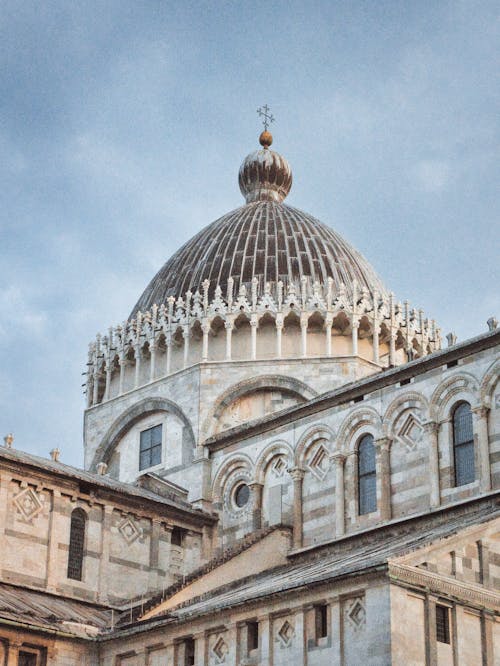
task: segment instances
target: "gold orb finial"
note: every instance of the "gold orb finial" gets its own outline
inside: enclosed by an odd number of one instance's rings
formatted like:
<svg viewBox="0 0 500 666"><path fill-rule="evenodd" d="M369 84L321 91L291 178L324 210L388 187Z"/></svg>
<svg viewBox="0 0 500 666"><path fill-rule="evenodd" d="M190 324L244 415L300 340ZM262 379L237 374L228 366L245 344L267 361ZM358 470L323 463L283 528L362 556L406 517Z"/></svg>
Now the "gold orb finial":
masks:
<svg viewBox="0 0 500 666"><path fill-rule="evenodd" d="M272 145L273 139L272 135L268 130L264 130L261 134L259 138L259 141L262 147L263 145L264 149L266 149L270 147Z"/></svg>

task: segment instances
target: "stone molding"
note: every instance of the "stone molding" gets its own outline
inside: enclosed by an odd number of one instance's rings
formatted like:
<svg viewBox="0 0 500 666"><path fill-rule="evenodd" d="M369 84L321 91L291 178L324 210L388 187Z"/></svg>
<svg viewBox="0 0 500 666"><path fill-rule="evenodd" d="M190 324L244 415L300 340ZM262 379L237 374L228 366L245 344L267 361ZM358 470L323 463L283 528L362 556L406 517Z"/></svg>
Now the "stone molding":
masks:
<svg viewBox="0 0 500 666"><path fill-rule="evenodd" d="M483 606L500 611L500 594L492 590L487 590L481 586L470 583L466 583L415 567L393 562L389 564L389 577L394 581L398 581L406 585L416 586L424 590L449 597L453 597L465 603L471 603L476 605Z"/></svg>

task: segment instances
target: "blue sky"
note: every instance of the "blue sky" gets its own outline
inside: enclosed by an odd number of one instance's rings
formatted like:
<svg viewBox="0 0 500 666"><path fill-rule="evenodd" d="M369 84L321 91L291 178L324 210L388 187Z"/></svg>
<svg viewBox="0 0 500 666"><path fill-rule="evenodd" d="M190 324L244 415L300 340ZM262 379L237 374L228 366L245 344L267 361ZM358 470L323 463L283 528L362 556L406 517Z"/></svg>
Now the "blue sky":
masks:
<svg viewBox="0 0 500 666"><path fill-rule="evenodd" d="M154 273L185 240L211 221L242 203L236 175L244 155L256 148L260 127L255 108L267 102L276 116L274 148L285 155L293 168L294 186L287 201L331 225L366 256L391 290L438 320L444 334L453 329L461 340L485 331L487 317L500 314L498 260L500 6L495 1L343 2L92 2L3 0L0 15L0 238L2 253L0 280L0 435L13 431L17 448L44 455L58 445L65 463L82 463L83 376L87 346L97 332L123 321Z"/></svg>

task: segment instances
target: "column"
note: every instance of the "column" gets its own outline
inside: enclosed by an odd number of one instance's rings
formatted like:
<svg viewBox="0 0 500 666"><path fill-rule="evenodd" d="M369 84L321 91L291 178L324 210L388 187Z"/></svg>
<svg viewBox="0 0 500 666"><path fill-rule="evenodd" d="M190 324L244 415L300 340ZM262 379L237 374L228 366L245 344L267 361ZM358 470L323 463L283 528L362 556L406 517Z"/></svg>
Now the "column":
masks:
<svg viewBox="0 0 500 666"><path fill-rule="evenodd" d="M148 592L154 593L153 592L158 589L158 579L159 557L159 547L161 522L157 517L151 519L150 548L150 555L149 568L150 566L148 585Z"/></svg>
<svg viewBox="0 0 500 666"><path fill-rule="evenodd" d="M193 638L195 642L195 662L196 666L204 666L207 662L206 660L208 648L207 642L207 638L204 632L201 632L194 635Z"/></svg>
<svg viewBox="0 0 500 666"><path fill-rule="evenodd" d="M253 483L249 484L252 494L252 529L257 530L261 529L262 525L262 508L263 488L263 484L258 482Z"/></svg>
<svg viewBox="0 0 500 666"><path fill-rule="evenodd" d="M126 359L124 356L124 352L122 351L119 356L120 375L119 376L119 392L118 390L119 395L122 395L124 386L124 375L126 363Z"/></svg>
<svg viewBox="0 0 500 666"><path fill-rule="evenodd" d="M308 315L302 314L300 319L301 331L301 357L307 357L307 337L308 319Z"/></svg>
<svg viewBox="0 0 500 666"><path fill-rule="evenodd" d="M150 356L150 382L154 381L155 377L156 365L156 351L157 347L155 339L151 339L149 344Z"/></svg>
<svg viewBox="0 0 500 666"><path fill-rule="evenodd" d="M358 353L358 334L359 322L354 319L353 318L352 325L352 355L357 357Z"/></svg>
<svg viewBox="0 0 500 666"><path fill-rule="evenodd" d="M108 599L109 588L108 590L109 575L108 571L112 520L113 507L111 506L105 505L102 510L101 537L101 550L99 562L99 591L98 598L101 603L106 603Z"/></svg>
<svg viewBox="0 0 500 666"><path fill-rule="evenodd" d="M185 325L182 329L184 343L183 362L183 368L187 367L188 363L189 355L189 348L190 330L189 325ZM170 372L170 366L167 371Z"/></svg>
<svg viewBox="0 0 500 666"><path fill-rule="evenodd" d="M269 666L270 662L270 626L269 615L258 617L259 629L259 641L260 653L259 666Z"/></svg>
<svg viewBox="0 0 500 666"><path fill-rule="evenodd" d="M437 507L441 505L440 496L440 481L439 458L439 440L438 436L439 430L439 424L434 422L428 422L424 424L424 429L427 435L429 446L429 463L430 485L430 507Z"/></svg>
<svg viewBox="0 0 500 666"><path fill-rule="evenodd" d="M64 508L61 499L61 493L58 489L52 491L48 540L46 574L46 586L48 591L56 593L57 583L60 577L60 570L61 568L58 556L59 549L58 528L58 515L59 511L63 514Z"/></svg>
<svg viewBox="0 0 500 666"><path fill-rule="evenodd" d="M304 474L305 474L304 470L299 468L295 468L289 471L293 481L294 490L293 499L293 547L298 548L302 547L303 535L303 523L302 500L302 490Z"/></svg>
<svg viewBox="0 0 500 666"><path fill-rule="evenodd" d="M329 666L341 666L342 660L342 649L341 628L342 624L341 613L341 604L339 598L337 597L330 601L330 634L332 647L331 650L331 661L329 662Z"/></svg>
<svg viewBox="0 0 500 666"><path fill-rule="evenodd" d="M426 656L426 666L437 666L437 649L436 626L436 599L427 593L424 604L425 612Z"/></svg>
<svg viewBox="0 0 500 666"><path fill-rule="evenodd" d="M113 361L112 360L109 356L106 362L106 380L105 387L104 400L109 400L110 396L110 390L112 370Z"/></svg>
<svg viewBox="0 0 500 666"><path fill-rule="evenodd" d="M331 357L332 353L332 341L331 337L332 325L332 320L328 317L325 323L325 352L327 357Z"/></svg>
<svg viewBox="0 0 500 666"><path fill-rule="evenodd" d="M372 338L373 350L373 361L378 364L380 360L379 355L379 324L377 320L374 320L373 325L373 334Z"/></svg>
<svg viewBox="0 0 500 666"><path fill-rule="evenodd" d="M135 347L135 373L134 386L136 389L139 385L140 381L141 357L141 348L139 343Z"/></svg>
<svg viewBox="0 0 500 666"><path fill-rule="evenodd" d="M257 358L257 332L258 324L257 315L252 314L250 323L251 329L251 359L254 360Z"/></svg>
<svg viewBox="0 0 500 666"><path fill-rule="evenodd" d="M7 518L9 505L8 502L8 491L11 480L11 476L0 471L0 542L3 542L3 537L7 524ZM5 564L4 560L6 556L5 552L5 548L0 548L0 578L2 575L2 569Z"/></svg>
<svg viewBox="0 0 500 666"><path fill-rule="evenodd" d="M208 359L208 343L209 337L210 325L207 320L202 323L203 340L202 347L202 362L206 362Z"/></svg>
<svg viewBox="0 0 500 666"><path fill-rule="evenodd" d="M282 358L282 335L283 323L282 319L276 319L276 354L277 358Z"/></svg>
<svg viewBox="0 0 500 666"><path fill-rule="evenodd" d="M480 488L482 492L487 492L491 490L491 481L490 458L488 435L488 410L485 406L481 405L472 409L474 420L474 438L477 443L479 459Z"/></svg>
<svg viewBox="0 0 500 666"><path fill-rule="evenodd" d="M380 500L379 511L380 515L380 519L385 521L390 520L392 516L391 505L390 470L390 440L386 437L382 437L375 440L375 444L377 449L377 476L379 476Z"/></svg>
<svg viewBox="0 0 500 666"><path fill-rule="evenodd" d="M304 618L305 613L302 608L295 613L294 620L295 637L294 642L293 652L289 661L290 664L299 664L301 665L305 663L305 616Z"/></svg>
<svg viewBox="0 0 500 666"><path fill-rule="evenodd" d="M344 483L344 465L346 458L343 454L338 453L332 456L332 458L335 464L335 475L336 479L335 484L335 536L337 537L342 536L345 532L345 506Z"/></svg>
<svg viewBox="0 0 500 666"><path fill-rule="evenodd" d="M172 337L172 333L173 332L169 331L166 336L166 370L165 375L169 375L171 371L171 366L172 346L173 342Z"/></svg>
<svg viewBox="0 0 500 666"><path fill-rule="evenodd" d="M226 336L226 360L231 360L232 356L232 336L233 324L230 320L225 322Z"/></svg>
<svg viewBox="0 0 500 666"><path fill-rule="evenodd" d="M494 656L499 656L494 654L493 635L495 619L494 613L483 610L481 613L481 637L483 661L484 666L494 666Z"/></svg>
<svg viewBox="0 0 500 666"><path fill-rule="evenodd" d="M389 365L391 366L395 366L395 356L396 352L395 347L395 342L396 336L395 334L392 330L389 337Z"/></svg>
<svg viewBox="0 0 500 666"><path fill-rule="evenodd" d="M92 404L95 405L98 403L98 397L99 377L99 373L98 369L97 358L96 359L93 370L93 389Z"/></svg>

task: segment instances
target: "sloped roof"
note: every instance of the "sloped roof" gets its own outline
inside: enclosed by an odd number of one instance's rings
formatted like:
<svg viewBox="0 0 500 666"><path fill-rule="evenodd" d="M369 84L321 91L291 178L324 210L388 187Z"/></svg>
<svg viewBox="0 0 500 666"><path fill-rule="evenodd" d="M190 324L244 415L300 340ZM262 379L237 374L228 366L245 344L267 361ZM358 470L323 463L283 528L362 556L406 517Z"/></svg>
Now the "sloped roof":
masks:
<svg viewBox="0 0 500 666"><path fill-rule="evenodd" d="M56 631L84 638L91 638L111 624L112 610L105 606L83 602L47 593L9 584L0 583L0 625L4 621L19 623L43 630Z"/></svg>
<svg viewBox="0 0 500 666"><path fill-rule="evenodd" d="M290 557L290 563L247 578L243 578L172 609L166 616L174 620L182 621L194 616L217 612L227 608L249 603L272 595L283 594L296 590L322 584L329 580L355 576L378 570L384 570L390 560L454 535L469 527L500 517L500 491L485 497L474 499L414 518L399 520L393 523L346 537L323 546L311 548L308 552L300 552Z"/></svg>
<svg viewBox="0 0 500 666"><path fill-rule="evenodd" d="M56 461L46 459L15 449L10 449L0 446L0 463L2 459L13 462L34 467L42 471L62 476L74 481L82 482L125 496L145 500L187 513L207 522L214 522L216 517L200 509L194 508L189 502L185 502L180 499L174 499L159 495L147 489L113 479L109 477L96 474Z"/></svg>

